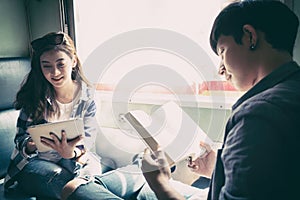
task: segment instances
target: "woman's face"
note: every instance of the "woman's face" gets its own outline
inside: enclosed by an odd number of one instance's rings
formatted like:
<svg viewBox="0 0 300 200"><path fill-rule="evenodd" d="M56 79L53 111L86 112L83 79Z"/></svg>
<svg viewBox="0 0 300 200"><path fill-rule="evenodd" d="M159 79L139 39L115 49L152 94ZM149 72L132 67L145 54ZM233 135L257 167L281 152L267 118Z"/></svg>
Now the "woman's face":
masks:
<svg viewBox="0 0 300 200"><path fill-rule="evenodd" d="M249 50L249 46L241 44L237 44L232 36L225 36L221 35L218 41L217 47L219 58L220 56L221 61L219 70L219 74L224 75L227 81L230 81L234 85L236 89L243 91L249 90L255 83L257 78L257 70L255 66L253 58L251 55L251 51Z"/></svg>
<svg viewBox="0 0 300 200"><path fill-rule="evenodd" d="M51 50L43 53L40 57L40 64L42 72L44 76L50 84L52 84L55 89L58 89L70 86L70 84L73 84L72 77L71 79L72 68L76 66L76 61L75 57L71 58L64 52L63 51L55 50Z"/></svg>

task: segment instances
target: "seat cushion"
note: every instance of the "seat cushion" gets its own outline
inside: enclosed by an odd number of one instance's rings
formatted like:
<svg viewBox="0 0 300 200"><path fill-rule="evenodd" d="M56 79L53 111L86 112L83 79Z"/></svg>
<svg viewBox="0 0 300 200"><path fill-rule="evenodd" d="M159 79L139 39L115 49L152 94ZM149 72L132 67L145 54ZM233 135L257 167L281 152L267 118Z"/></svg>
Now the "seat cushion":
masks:
<svg viewBox="0 0 300 200"><path fill-rule="evenodd" d="M0 114L0 139L1 137L0 144L0 164L1 162L0 169L0 178L2 178L5 176L8 165L10 160L10 156L12 151L14 147L14 139L16 131L16 123L18 115L19 112L13 109L9 109L11 110L1 111Z"/></svg>
<svg viewBox="0 0 300 200"><path fill-rule="evenodd" d="M15 96L20 87L20 85L27 73L29 72L30 68L30 59L28 58L1 58L0 61L0 89L1 93L0 104L0 110L4 110L12 107L12 105L15 99Z"/></svg>
<svg viewBox="0 0 300 200"><path fill-rule="evenodd" d="M19 90L22 81L29 71L30 69L30 58L0 58L0 112L0 138L1 136L0 145L0 179L4 177L9 163L11 153L13 149L14 145L13 139L14 139L16 132L16 123L18 115L18 111L15 111L13 107L13 103L15 99L17 91Z"/></svg>

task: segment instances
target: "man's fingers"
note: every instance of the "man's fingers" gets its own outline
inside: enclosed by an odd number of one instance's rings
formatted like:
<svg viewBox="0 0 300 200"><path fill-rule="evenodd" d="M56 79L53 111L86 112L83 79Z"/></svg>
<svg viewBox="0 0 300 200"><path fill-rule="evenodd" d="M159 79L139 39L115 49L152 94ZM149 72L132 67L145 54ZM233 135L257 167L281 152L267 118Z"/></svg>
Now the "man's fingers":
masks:
<svg viewBox="0 0 300 200"><path fill-rule="evenodd" d="M205 148L207 153L211 152L212 150L211 146L208 144L202 141L200 141L200 146L204 147Z"/></svg>
<svg viewBox="0 0 300 200"><path fill-rule="evenodd" d="M152 154L151 153L149 149L145 149L144 154L142 161L142 165L141 168L143 172L144 173L151 172L159 169L159 164L157 162L156 156Z"/></svg>
<svg viewBox="0 0 300 200"><path fill-rule="evenodd" d="M169 164L166 157L165 152L160 149L159 150L155 152L156 160L156 161L159 165L159 167L168 167L169 165Z"/></svg>
<svg viewBox="0 0 300 200"><path fill-rule="evenodd" d="M169 165L164 152L160 150L154 152L154 155L150 153L149 149L144 151L144 156L142 162L142 171L144 175L147 180L155 179L159 177L171 178L171 173ZM152 155L155 157L154 159L150 156ZM151 186L151 180L150 183L148 182Z"/></svg>
<svg viewBox="0 0 300 200"><path fill-rule="evenodd" d="M149 172L157 170L164 170L162 169L167 168L169 169L169 164L166 158L164 151L163 152L160 148L159 150L154 152L152 155L149 149L146 149L144 152L144 156L142 162L142 170L145 174L145 172Z"/></svg>

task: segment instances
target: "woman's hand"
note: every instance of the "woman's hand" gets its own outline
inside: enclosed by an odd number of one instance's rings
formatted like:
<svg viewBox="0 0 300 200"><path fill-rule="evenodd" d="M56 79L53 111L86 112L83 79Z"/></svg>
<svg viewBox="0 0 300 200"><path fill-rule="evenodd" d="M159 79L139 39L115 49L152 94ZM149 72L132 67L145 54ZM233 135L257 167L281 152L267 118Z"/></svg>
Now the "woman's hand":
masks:
<svg viewBox="0 0 300 200"><path fill-rule="evenodd" d="M66 133L63 129L61 132L61 139L58 138L54 133L50 133L50 137L53 139L44 138L46 137L41 137L41 142L45 145L50 147L58 152L63 158L68 159L73 158L75 155L74 148L75 150L76 145L79 141L83 139L83 136L79 136L74 139L70 140L72 141L67 141Z"/></svg>
<svg viewBox="0 0 300 200"><path fill-rule="evenodd" d="M29 139L28 140L26 146L25 151L28 155L34 153L37 149L36 145L35 144L31 138Z"/></svg>
<svg viewBox="0 0 300 200"><path fill-rule="evenodd" d="M210 145L207 144L203 142L200 142L200 146L204 147L206 150L206 151L203 156L198 157L194 160L191 161L188 165L191 169L193 171L205 177L210 178L211 178L215 166L216 158L216 152L211 149Z"/></svg>

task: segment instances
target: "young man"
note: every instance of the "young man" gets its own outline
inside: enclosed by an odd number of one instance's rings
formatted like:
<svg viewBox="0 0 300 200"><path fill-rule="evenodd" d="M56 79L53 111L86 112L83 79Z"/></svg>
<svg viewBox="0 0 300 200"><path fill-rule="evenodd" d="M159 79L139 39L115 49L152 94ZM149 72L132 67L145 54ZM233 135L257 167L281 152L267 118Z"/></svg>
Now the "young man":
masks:
<svg viewBox="0 0 300 200"><path fill-rule="evenodd" d="M289 8L279 1L244 1L233 3L224 8L216 18L210 36L210 43L213 50L221 59L219 72L238 89L247 92L232 106L232 114L227 123L225 133L223 147L216 153L210 150L205 157L198 158L189 165L191 169L206 177L211 177L211 181L208 199L294 199L299 196L298 189L300 178L300 168L298 160L298 149L300 138L300 87L300 69L297 63L293 61L293 49L298 29L299 21L297 17ZM168 167L164 167L166 162L163 152L159 151L155 153L158 160L154 161L150 155L146 153L142 163L142 169L148 183L159 199L185 199L169 183L170 172Z"/></svg>

